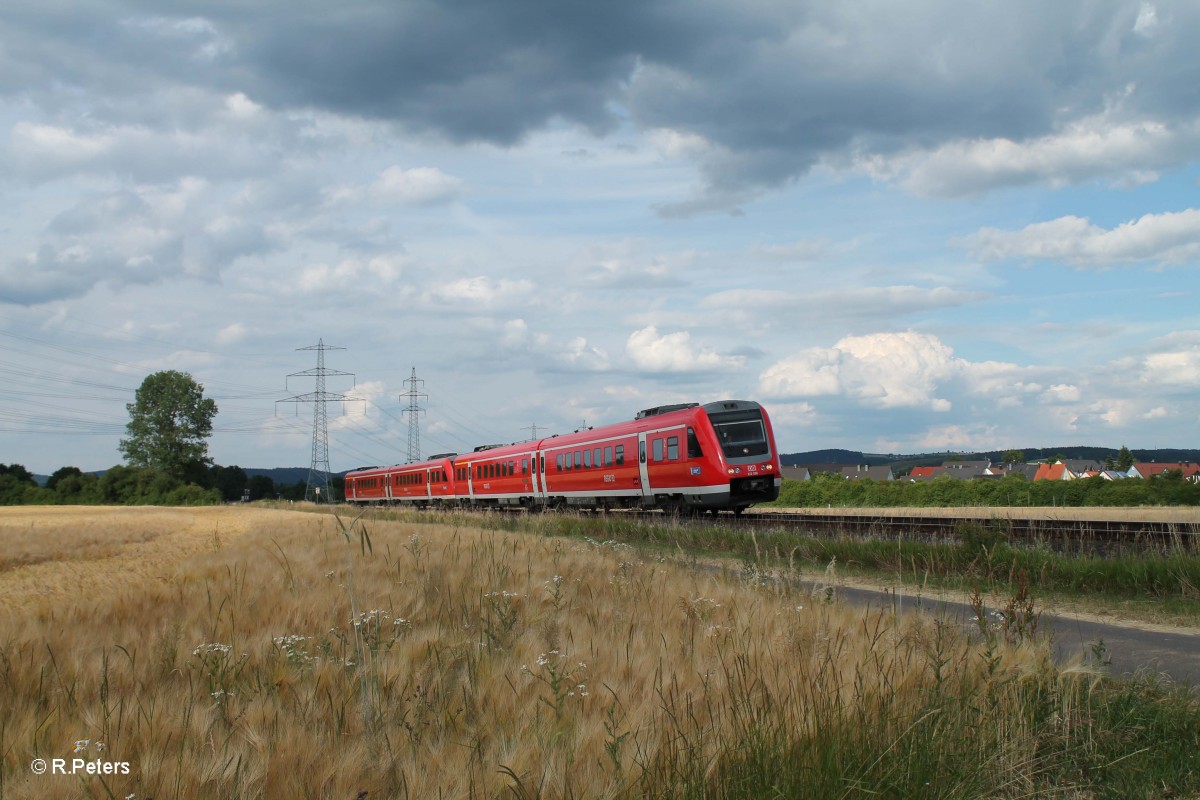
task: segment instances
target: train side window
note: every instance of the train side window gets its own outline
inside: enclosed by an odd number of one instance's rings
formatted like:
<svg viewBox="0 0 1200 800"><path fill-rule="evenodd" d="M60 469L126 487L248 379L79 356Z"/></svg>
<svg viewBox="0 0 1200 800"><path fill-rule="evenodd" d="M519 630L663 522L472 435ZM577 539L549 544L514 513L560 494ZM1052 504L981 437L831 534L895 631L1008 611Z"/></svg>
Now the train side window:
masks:
<svg viewBox="0 0 1200 800"><path fill-rule="evenodd" d="M688 458L699 458L703 457L703 453L693 428L689 427L687 430L687 438Z"/></svg>
<svg viewBox="0 0 1200 800"><path fill-rule="evenodd" d="M622 466L624 463L624 445L616 445L615 448L615 462L616 466Z"/></svg>
<svg viewBox="0 0 1200 800"><path fill-rule="evenodd" d="M516 464L515 460L508 462L508 474L511 476L516 474Z"/></svg>
<svg viewBox="0 0 1200 800"><path fill-rule="evenodd" d="M529 474L529 459L525 458L526 459L522 459L521 474L525 475Z"/></svg>
<svg viewBox="0 0 1200 800"><path fill-rule="evenodd" d="M672 436L667 439L667 460L677 460L679 457L679 441L677 436Z"/></svg>
<svg viewBox="0 0 1200 800"><path fill-rule="evenodd" d="M604 467L608 467L612 466L613 460L612 446L608 446L603 449L603 463Z"/></svg>
<svg viewBox="0 0 1200 800"><path fill-rule="evenodd" d="M563 455L561 453L556 456L556 465L557 471L561 472L565 470L564 469Z"/></svg>
<svg viewBox="0 0 1200 800"><path fill-rule="evenodd" d="M576 469L582 468L582 455L581 451L574 451L574 464Z"/></svg>
<svg viewBox="0 0 1200 800"><path fill-rule="evenodd" d="M591 455L591 450L583 450L583 466L586 468L591 468L592 464Z"/></svg>
<svg viewBox="0 0 1200 800"><path fill-rule="evenodd" d="M662 461L664 451L663 447L664 441L660 438L653 441L653 459L655 462Z"/></svg>

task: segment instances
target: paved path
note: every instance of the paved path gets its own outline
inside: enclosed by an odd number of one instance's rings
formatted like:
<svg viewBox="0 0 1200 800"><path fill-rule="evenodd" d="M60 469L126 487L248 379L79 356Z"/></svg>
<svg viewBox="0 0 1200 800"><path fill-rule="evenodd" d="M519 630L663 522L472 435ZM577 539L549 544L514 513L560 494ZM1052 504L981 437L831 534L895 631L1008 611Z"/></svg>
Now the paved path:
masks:
<svg viewBox="0 0 1200 800"><path fill-rule="evenodd" d="M1123 623L1084 620L1066 616L1042 614L1041 626L1051 632L1056 656L1060 663L1067 663L1083 654L1089 653L1098 642L1102 641L1114 675L1124 675L1144 669L1163 674L1180 685L1188 685L1200 692L1200 633L1163 632L1136 627ZM837 586L838 597L852 603L877 607L882 606L938 614L968 628L975 628L975 614L969 604L889 591L845 586Z"/></svg>

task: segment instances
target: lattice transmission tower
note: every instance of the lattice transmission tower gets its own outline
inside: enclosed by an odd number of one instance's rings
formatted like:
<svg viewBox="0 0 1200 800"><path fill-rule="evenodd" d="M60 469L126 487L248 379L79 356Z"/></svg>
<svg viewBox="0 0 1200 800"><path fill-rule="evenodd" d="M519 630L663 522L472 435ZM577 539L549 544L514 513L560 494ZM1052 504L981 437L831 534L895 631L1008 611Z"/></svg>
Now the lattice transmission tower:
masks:
<svg viewBox="0 0 1200 800"><path fill-rule="evenodd" d="M317 368L289 374L286 379L297 377L311 377L315 379L315 391L277 401L277 403L296 403L312 403L314 407L312 455L305 496L306 500L333 502L330 485L329 443L326 404L330 402L343 402L360 399L326 391L326 377L355 376L351 373L325 368L325 352L333 350L344 350L345 348L324 345L320 338L317 345L297 349L297 351L317 351Z"/></svg>
<svg viewBox="0 0 1200 800"><path fill-rule="evenodd" d="M417 404L420 399L428 399L428 395L419 391L419 387L425 382L416 377L415 367L413 367L410 378L402 382L409 388L398 397L401 402L408 398L409 404L402 412L408 415L407 463L413 463L420 460L419 415L426 411Z"/></svg>

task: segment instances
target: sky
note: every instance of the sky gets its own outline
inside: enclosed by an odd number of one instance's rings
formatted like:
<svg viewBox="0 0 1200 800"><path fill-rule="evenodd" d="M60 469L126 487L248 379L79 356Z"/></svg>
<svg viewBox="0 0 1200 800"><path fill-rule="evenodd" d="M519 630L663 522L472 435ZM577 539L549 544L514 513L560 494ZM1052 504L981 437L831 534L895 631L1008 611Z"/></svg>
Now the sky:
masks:
<svg viewBox="0 0 1200 800"><path fill-rule="evenodd" d="M972 3L944 0L613 0L603 3L520 0L370 1L6 0L0 8L0 460L46 474L69 464L89 471L115 465L136 387L155 370L188 371L220 407L208 449L219 465L309 466L313 453L313 403L279 402L316 391L317 343L325 345L326 393L353 399L327 404L331 468L405 462L409 431L405 380L417 371L423 456L614 422L661 403L754 399L769 409L783 453L833 447L899 453L1088 445L1137 448L1200 447L1200 5L1191 0L1018 0Z"/></svg>

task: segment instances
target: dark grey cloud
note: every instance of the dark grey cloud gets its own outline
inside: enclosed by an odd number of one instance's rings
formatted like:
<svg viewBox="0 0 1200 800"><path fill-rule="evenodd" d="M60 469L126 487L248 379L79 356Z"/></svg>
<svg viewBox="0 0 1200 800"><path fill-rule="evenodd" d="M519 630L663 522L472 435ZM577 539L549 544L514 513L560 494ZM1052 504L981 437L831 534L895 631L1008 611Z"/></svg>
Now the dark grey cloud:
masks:
<svg viewBox="0 0 1200 800"><path fill-rule="evenodd" d="M126 96L153 107L157 94L181 85L245 94L275 109L311 108L389 122L456 142L486 142L507 146L559 119L604 134L628 114L636 125L702 135L711 148L698 157L707 183L702 195L661 210L668 216L730 206L801 175L823 158L886 154L971 138L1027 139L1046 135L1101 111L1134 120L1193 121L1200 112L1200 61L1192 54L1200 29L1200 6L1187 0L1039 2L964 5L950 0L920 0L900 6L884 0L826 3L642 0L581 4L541 0L322 2L183 2L166 7L148 0L51 2L10 7L0 22L0 90L49 106L95 91L94 113Z"/></svg>

